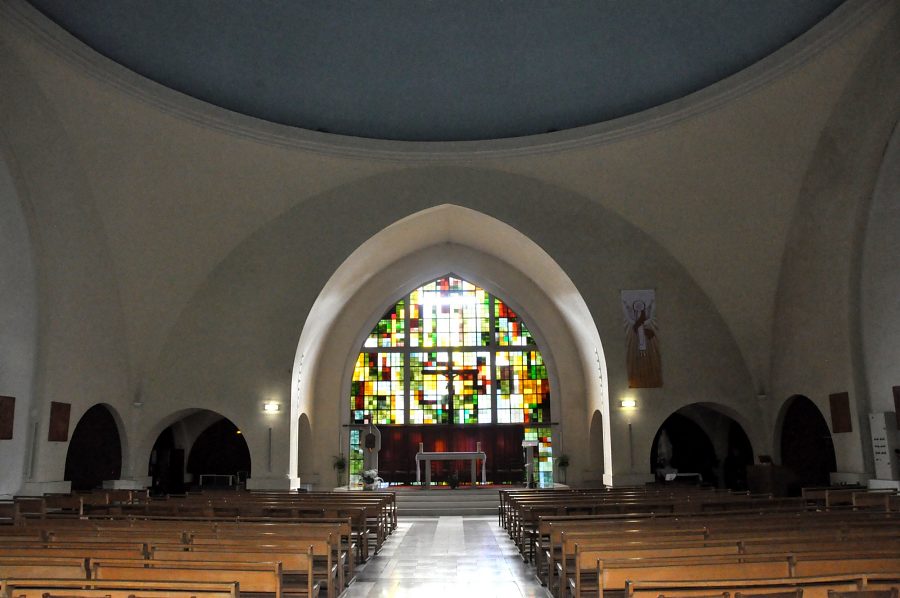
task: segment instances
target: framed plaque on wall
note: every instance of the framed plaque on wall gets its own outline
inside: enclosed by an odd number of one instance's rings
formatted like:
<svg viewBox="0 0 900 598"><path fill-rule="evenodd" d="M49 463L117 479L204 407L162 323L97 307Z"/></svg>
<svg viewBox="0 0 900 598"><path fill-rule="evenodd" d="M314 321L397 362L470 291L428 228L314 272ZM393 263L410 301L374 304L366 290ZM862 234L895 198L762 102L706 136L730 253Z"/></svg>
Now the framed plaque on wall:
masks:
<svg viewBox="0 0 900 598"><path fill-rule="evenodd" d="M55 402L51 402L50 419L48 437L48 441L53 441L64 442L68 440L68 432L71 404Z"/></svg>
<svg viewBox="0 0 900 598"><path fill-rule="evenodd" d="M830 408L832 420L832 433L843 433L852 432L852 427L851 414L849 400L849 393L843 392L829 395Z"/></svg>
<svg viewBox="0 0 900 598"><path fill-rule="evenodd" d="M13 438L14 417L15 403L15 398L8 396L0 396L0 440L8 440Z"/></svg>

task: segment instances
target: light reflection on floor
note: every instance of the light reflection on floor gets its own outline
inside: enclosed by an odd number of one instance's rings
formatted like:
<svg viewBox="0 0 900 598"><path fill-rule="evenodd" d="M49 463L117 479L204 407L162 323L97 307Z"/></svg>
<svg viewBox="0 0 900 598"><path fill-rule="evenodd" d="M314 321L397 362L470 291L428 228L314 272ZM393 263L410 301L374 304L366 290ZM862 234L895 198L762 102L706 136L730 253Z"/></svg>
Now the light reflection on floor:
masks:
<svg viewBox="0 0 900 598"><path fill-rule="evenodd" d="M358 569L356 581L342 594L342 598L383 597L468 598L545 598L550 595L537 581L530 566L524 563L512 542L493 517L461 517L443 516L432 518L402 518L380 552Z"/></svg>

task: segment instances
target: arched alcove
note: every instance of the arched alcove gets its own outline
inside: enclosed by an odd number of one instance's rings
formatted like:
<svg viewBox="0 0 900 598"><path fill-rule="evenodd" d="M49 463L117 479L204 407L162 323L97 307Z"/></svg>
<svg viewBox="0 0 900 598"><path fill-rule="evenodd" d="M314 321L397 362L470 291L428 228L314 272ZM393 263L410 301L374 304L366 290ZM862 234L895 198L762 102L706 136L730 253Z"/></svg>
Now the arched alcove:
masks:
<svg viewBox="0 0 900 598"><path fill-rule="evenodd" d="M217 412L205 409L187 409L171 415L155 428L158 432L149 453L148 474L151 478L151 488L154 493L183 493L186 488L199 485L199 476L203 474L216 474L236 476L240 473L249 475L251 464L250 452L242 430L228 418Z"/></svg>
<svg viewBox="0 0 900 598"><path fill-rule="evenodd" d="M228 418L222 418L201 432L191 447L185 471L191 475L196 485L202 475L235 476L234 480L245 479L249 477L251 466L249 449L241 431ZM227 484L223 479L215 482L215 485Z"/></svg>
<svg viewBox="0 0 900 598"><path fill-rule="evenodd" d="M651 471L661 480L664 473L675 470L679 473L699 473L705 483L737 490L747 489L747 466L753 463L753 451L751 442L742 425L732 416L723 412L726 408L710 403L695 403L680 408L669 416L655 433L651 450Z"/></svg>
<svg viewBox="0 0 900 598"><path fill-rule="evenodd" d="M66 458L64 479L71 481L72 491L88 490L100 487L103 481L120 479L122 463L122 444L117 423L108 406L98 403L86 411L74 429L69 445Z"/></svg>
<svg viewBox="0 0 900 598"><path fill-rule="evenodd" d="M312 473L313 462L312 459L313 455L311 443L312 443L312 431L309 418L307 414L304 413L300 415L298 423L298 470L297 474L301 481L304 475L308 475Z"/></svg>
<svg viewBox="0 0 900 598"><path fill-rule="evenodd" d="M551 412L563 415L554 423L555 445L562 454L568 441L575 447L587 447L589 418L595 410L607 413L606 364L597 327L581 295L556 262L532 241L505 223L470 209L446 204L418 212L391 225L365 242L340 266L323 289L307 317L295 355L294 379L298 381L292 391L291 458L299 458L299 412L309 413L315 439L315 466L323 483L333 455L343 453L348 433L342 428L349 419L349 401L342 401L336 410L333 396L349 397L351 376L363 341L396 298L419 284L452 272L505 299L516 312L523 314L542 351L554 392L551 398ZM608 429L603 433L605 471L610 471L612 461ZM602 418L602 426L608 426L608 417ZM560 400L569 401L563 410Z"/></svg>
<svg viewBox="0 0 900 598"><path fill-rule="evenodd" d="M590 465L592 473L597 476L597 479L602 479L602 476L605 471L605 465L603 455L603 445L604 441L603 426L603 415L599 410L595 410L592 416L591 420L589 436L590 440L589 444L590 448Z"/></svg>
<svg viewBox="0 0 900 598"><path fill-rule="evenodd" d="M833 441L826 420L814 402L802 395L794 395L782 406L780 444L782 465L792 472L796 480L795 487L789 489L795 494L803 487L828 485L830 481L830 473L836 471L836 457Z"/></svg>

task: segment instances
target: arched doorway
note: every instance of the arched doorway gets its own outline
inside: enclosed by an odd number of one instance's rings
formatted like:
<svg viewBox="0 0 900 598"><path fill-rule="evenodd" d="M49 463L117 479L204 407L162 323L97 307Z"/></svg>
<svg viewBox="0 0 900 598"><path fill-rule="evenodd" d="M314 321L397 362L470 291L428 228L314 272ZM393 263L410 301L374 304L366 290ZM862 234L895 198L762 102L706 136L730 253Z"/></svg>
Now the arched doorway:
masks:
<svg viewBox="0 0 900 598"><path fill-rule="evenodd" d="M828 485L830 481L830 473L836 470L836 457L832 438L826 421L819 409L809 398L801 395L794 395L786 404L783 412L781 432L781 455L782 465L790 470L796 478L796 482L790 490L795 494L803 487Z"/></svg>
<svg viewBox="0 0 900 598"><path fill-rule="evenodd" d="M189 487L199 487L203 475L203 488L225 485L237 485L249 476L251 464L249 449L242 431L230 420L218 413L208 410L192 410L164 429L157 438L150 453L148 472L152 479L152 492L159 494L181 494Z"/></svg>
<svg viewBox="0 0 900 598"><path fill-rule="evenodd" d="M217 486L236 484L245 480L249 477L251 466L249 449L241 431L228 419L222 418L205 429L197 438L190 451L186 469L197 485L201 480L201 476L223 476L219 478L211 477L204 484ZM230 484L225 476L234 476Z"/></svg>
<svg viewBox="0 0 900 598"><path fill-rule="evenodd" d="M714 408L704 404L693 404L681 408L666 419L656 433L651 450L651 472L660 480L665 480L665 473L700 474L703 483L738 490L747 490L747 466L753 463L753 449L747 434L738 422ZM693 483L698 480L693 477L686 476L685 481Z"/></svg>
<svg viewBox="0 0 900 598"><path fill-rule="evenodd" d="M107 406L98 404L87 410L74 429L66 457L64 479L70 481L72 490L77 491L89 490L100 487L104 480L115 480L120 478L122 460L120 435L115 419Z"/></svg>
<svg viewBox="0 0 900 598"><path fill-rule="evenodd" d="M553 485L552 435L550 412L550 378L537 342L519 314L513 311L504 301L456 275L448 274L411 290L390 307L365 340L358 357L351 384L349 422L350 482L357 482L364 468L372 467L371 450L361 444L369 426L376 425L382 435L377 460L380 476L391 483L409 483L416 478L414 456L421 446L426 451L451 452L483 450L489 455L487 476L493 483L521 483L524 479L523 441L535 442L534 478L541 487ZM455 476L468 481L465 469L454 463L436 462L432 464L435 480L444 480Z"/></svg>
<svg viewBox="0 0 900 598"><path fill-rule="evenodd" d="M605 460L603 438L603 418L602 414L599 410L595 410L592 416L589 435L590 457L590 465L593 473L600 479L605 471Z"/></svg>

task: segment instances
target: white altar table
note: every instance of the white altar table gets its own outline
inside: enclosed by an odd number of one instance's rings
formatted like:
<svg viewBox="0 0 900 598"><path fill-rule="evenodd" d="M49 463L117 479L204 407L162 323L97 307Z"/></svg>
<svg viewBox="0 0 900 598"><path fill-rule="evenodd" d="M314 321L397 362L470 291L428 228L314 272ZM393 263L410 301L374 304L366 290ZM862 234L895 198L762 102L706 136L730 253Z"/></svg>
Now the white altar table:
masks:
<svg viewBox="0 0 900 598"><path fill-rule="evenodd" d="M477 472L476 465L478 460L482 461L481 476L481 483L486 485L486 453L480 450L468 452L426 452L422 450L420 445L420 451L415 455L416 465L416 479L417 483L421 482L421 472L420 463L424 461L425 477L425 489L431 485L431 461L455 461L466 460L470 461L471 481L474 486L477 482Z"/></svg>

